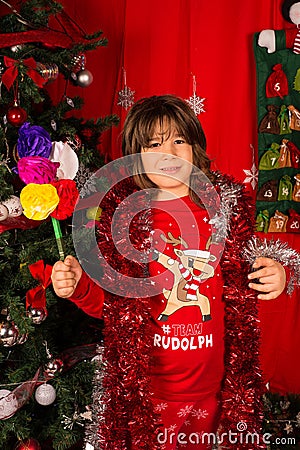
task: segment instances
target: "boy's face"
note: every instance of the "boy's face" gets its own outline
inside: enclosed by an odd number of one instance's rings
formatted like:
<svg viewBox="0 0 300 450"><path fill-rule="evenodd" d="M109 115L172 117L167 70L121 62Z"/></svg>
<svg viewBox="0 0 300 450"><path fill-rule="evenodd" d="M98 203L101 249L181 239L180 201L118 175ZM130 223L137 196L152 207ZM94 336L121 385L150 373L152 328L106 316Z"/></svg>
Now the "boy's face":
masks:
<svg viewBox="0 0 300 450"><path fill-rule="evenodd" d="M291 20L294 24L299 25L300 23L300 2L297 2L292 5L290 9L289 14Z"/></svg>
<svg viewBox="0 0 300 450"><path fill-rule="evenodd" d="M145 172L149 179L162 191L158 193L157 199L162 199L169 198L168 193L178 197L182 197L189 194L189 181L192 170L193 158L193 150L191 145L187 143L185 139L179 135L174 126L168 127L163 125L162 127L158 124L151 139L147 147L142 148L141 157Z"/></svg>

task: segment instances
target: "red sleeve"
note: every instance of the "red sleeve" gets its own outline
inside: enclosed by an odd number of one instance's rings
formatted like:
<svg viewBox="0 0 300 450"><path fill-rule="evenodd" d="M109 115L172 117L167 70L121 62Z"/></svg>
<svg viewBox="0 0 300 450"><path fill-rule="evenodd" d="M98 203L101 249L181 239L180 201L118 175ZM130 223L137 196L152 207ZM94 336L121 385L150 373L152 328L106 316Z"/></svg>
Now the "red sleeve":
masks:
<svg viewBox="0 0 300 450"><path fill-rule="evenodd" d="M74 303L87 314L93 317L97 318L101 318L102 314L104 299L104 292L102 288L92 279L83 271L81 278L78 284L72 297L68 299Z"/></svg>

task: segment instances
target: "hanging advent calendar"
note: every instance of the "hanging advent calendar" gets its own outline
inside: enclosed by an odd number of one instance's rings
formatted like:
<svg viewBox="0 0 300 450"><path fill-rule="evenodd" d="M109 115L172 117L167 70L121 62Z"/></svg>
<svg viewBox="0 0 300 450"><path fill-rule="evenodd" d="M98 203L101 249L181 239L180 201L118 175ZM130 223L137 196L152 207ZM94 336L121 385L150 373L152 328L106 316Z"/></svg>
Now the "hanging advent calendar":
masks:
<svg viewBox="0 0 300 450"><path fill-rule="evenodd" d="M256 62L257 80L258 145L258 187L256 201L256 230L264 232L286 232L291 233L300 232L300 54L295 54L292 48L286 48L285 41L285 30L275 31L276 41L276 51L268 53L267 49L258 45L259 34L256 33L254 46Z"/></svg>

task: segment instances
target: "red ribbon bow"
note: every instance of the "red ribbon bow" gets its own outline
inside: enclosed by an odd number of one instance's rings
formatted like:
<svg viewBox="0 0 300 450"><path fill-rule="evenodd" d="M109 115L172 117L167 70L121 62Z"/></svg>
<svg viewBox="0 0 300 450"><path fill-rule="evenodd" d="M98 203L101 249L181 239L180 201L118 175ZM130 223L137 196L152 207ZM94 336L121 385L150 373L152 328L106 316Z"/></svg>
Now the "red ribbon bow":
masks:
<svg viewBox="0 0 300 450"><path fill-rule="evenodd" d="M40 282L40 285L27 291L26 296L26 310L30 306L37 308L45 308L46 304L46 288L51 284L51 280L52 266L48 265L45 265L43 260L39 260L28 267L32 276Z"/></svg>
<svg viewBox="0 0 300 450"><path fill-rule="evenodd" d="M37 65L36 61L31 57L27 59L19 61L13 59L6 56L4 56L4 62L7 69L2 76L2 80L4 84L8 90L10 89L15 80L18 75L18 65L23 64L27 69L27 74L35 83L38 87L42 88L46 80L40 75L36 69Z"/></svg>

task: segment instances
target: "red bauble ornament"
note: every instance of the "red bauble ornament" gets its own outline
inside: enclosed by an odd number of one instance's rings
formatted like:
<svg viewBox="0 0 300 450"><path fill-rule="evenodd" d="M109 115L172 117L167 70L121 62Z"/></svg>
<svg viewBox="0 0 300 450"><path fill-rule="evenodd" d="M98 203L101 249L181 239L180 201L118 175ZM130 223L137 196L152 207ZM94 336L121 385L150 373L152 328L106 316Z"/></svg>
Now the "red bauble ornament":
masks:
<svg viewBox="0 0 300 450"><path fill-rule="evenodd" d="M38 441L32 438L29 438L16 444L16 445L14 448L14 450L41 450L41 447Z"/></svg>
<svg viewBox="0 0 300 450"><path fill-rule="evenodd" d="M15 105L11 107L8 109L7 116L7 122L14 126L20 126L26 121L27 117L27 112L17 104L13 104Z"/></svg>

